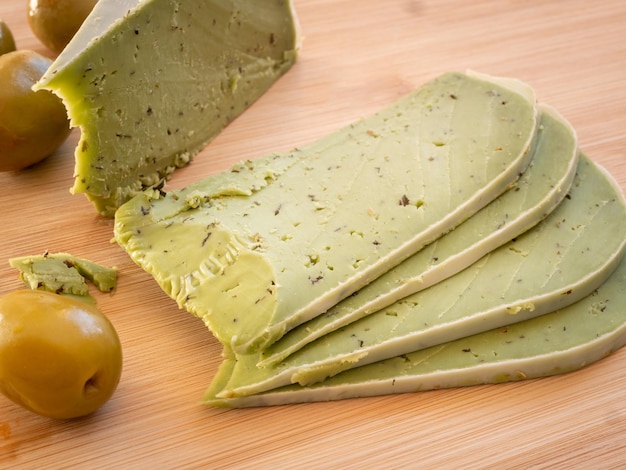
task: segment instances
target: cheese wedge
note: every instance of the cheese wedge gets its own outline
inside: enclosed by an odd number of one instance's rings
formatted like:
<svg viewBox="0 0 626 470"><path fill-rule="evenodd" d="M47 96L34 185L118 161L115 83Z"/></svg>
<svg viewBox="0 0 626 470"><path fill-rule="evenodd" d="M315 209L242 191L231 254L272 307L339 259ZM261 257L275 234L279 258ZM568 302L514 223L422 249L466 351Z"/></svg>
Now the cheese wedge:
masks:
<svg viewBox="0 0 626 470"><path fill-rule="evenodd" d="M516 80L489 77L476 74L447 73L429 82L386 109L303 148L243 164L163 197L157 190L140 195L122 206L116 213L115 236L118 243L182 307L201 318L218 339L241 354L258 350L278 340L285 332L323 312L466 219L501 194L528 165L538 122L533 89Z"/></svg>
<svg viewBox="0 0 626 470"><path fill-rule="evenodd" d="M626 242L626 204L619 188L608 174L586 157L581 156L576 177L567 198L541 223L511 242L493 251L460 273L316 340L293 354L276 366L256 367L260 355L239 355L229 382L218 396L225 397L250 394L294 383L309 385L346 370L535 317L566 306L589 294L606 280L622 258Z"/></svg>
<svg viewBox="0 0 626 470"><path fill-rule="evenodd" d="M147 186L157 185L177 168L183 166L228 124L266 91L295 61L299 43L298 23L291 0L269 0L262 3L238 0L203 0L176 2L165 0L100 0L77 34L34 88L48 89L62 98L73 126L81 127L81 138L75 152L76 163L73 193L85 193L101 214L111 217L119 205Z"/></svg>
<svg viewBox="0 0 626 470"><path fill-rule="evenodd" d="M576 171L578 156L577 140L574 130L569 123L552 108L541 104L542 115L532 162L515 186L455 229L437 240L324 313L293 330L263 352L264 359L260 365L275 364L313 340L380 309L406 296L423 290L460 271L491 251L529 229L549 214L561 201L568 191Z"/></svg>
<svg viewBox="0 0 626 470"><path fill-rule="evenodd" d="M622 261L618 268L604 284L582 300L567 307L539 317L463 338L346 371L324 381L307 387L291 385L250 396L227 398L218 398L211 387L206 393L202 401L215 406L234 407L250 407L333 400L413 392L437 389L525 380L570 372L587 366L607 356L626 344L626 261ZM220 390L229 377L235 360L223 362L214 385Z"/></svg>

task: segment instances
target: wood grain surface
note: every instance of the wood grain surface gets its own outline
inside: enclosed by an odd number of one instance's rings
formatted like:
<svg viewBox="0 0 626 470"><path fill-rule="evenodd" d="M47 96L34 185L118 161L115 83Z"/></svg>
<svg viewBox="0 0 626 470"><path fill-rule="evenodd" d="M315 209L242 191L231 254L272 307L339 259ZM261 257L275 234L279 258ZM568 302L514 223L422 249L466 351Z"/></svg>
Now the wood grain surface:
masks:
<svg viewBox="0 0 626 470"><path fill-rule="evenodd" d="M531 468L606 469L626 466L626 348L580 372L525 382L334 402L239 410L212 409L198 402L220 362L220 348L199 320L180 310L112 241L112 221L98 217L83 195L71 196L73 150L78 138L77 130L55 155L25 172L0 174L0 296L23 286L6 260L13 256L62 251L120 268L119 287L113 295L97 295L98 303L117 328L124 347L124 372L115 396L92 417L60 423L32 415L0 396L0 469L11 468L321 468ZM533 85L540 100L556 107L577 129L581 149L614 174L622 189L626 188L626 4L624 0L471 1L457 0L295 0L305 39L298 64L169 183L173 189L225 168L237 161L307 143L380 108L442 72L469 68L485 73L517 77ZM1 0L0 16L13 30L19 47L50 55L32 35L26 23L26 0Z"/></svg>

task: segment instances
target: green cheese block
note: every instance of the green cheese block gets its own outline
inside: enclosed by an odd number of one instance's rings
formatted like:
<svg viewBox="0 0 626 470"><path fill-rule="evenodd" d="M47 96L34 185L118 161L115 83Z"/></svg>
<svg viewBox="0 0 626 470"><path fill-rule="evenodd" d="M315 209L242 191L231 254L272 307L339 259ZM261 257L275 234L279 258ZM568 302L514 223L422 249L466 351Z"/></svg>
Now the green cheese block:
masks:
<svg viewBox="0 0 626 470"><path fill-rule="evenodd" d="M494 249L529 229L549 214L561 201L569 189L576 170L578 158L577 138L570 124L552 108L541 105L542 114L532 162L515 186L449 233L441 237L400 264L327 311L293 330L263 352L263 365L278 363L290 354L316 339L349 323L387 306L403 297L423 290L452 275L457 273Z"/></svg>
<svg viewBox="0 0 626 470"><path fill-rule="evenodd" d="M608 174L585 156L581 156L576 176L568 195L550 215L534 228L490 253L463 271L425 290L406 297L395 303L314 341L274 366L256 367L260 355L239 355L229 382L218 396L225 397L255 393L293 383L309 385L346 370L535 317L566 306L589 294L608 278L621 259L626 245L626 204L619 188Z"/></svg>
<svg viewBox="0 0 626 470"><path fill-rule="evenodd" d="M324 381L307 387L291 385L250 396L227 398L216 398L214 390L220 390L230 376L235 360L226 360L221 367L215 382L202 399L205 403L217 406L234 407L250 407L333 400L413 392L437 389L524 380L570 372L588 366L605 357L626 344L626 259L606 282L585 298L565 308L535 318L438 345L346 371Z"/></svg>
<svg viewBox="0 0 626 470"><path fill-rule="evenodd" d="M254 2L239 0L204 0L188 1L152 0L100 0L77 34L34 88L51 90L62 98L73 126L80 126L81 138L75 152L75 179L72 192L86 194L101 214L111 217L119 205L147 186L158 185L177 168L183 166L227 125L264 93L294 63L299 45L298 23L291 0L273 0Z"/></svg>
<svg viewBox="0 0 626 470"><path fill-rule="evenodd" d="M505 191L529 165L538 120L533 89L518 81L475 74L447 73L429 82L382 111L298 150L248 162L164 196L158 191L145 192L124 205L116 212L115 237L120 246L159 283L165 292L178 302L179 306L200 317L219 340L241 354L258 350L279 339L286 331L322 313L475 213Z"/></svg>
<svg viewBox="0 0 626 470"><path fill-rule="evenodd" d="M111 292L115 289L117 281L117 269L109 268L93 262L73 256L67 253L46 253L42 255L19 257L10 259L9 264L20 272L21 279L32 289L40 289L61 294L84 296L89 296L87 280L91 281L101 292Z"/></svg>

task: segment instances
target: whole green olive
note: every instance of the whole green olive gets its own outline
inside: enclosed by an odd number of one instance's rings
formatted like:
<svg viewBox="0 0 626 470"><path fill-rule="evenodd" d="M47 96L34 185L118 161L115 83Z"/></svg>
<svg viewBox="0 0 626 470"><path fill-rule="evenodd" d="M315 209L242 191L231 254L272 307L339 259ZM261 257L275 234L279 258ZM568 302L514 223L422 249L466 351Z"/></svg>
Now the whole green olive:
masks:
<svg viewBox="0 0 626 470"><path fill-rule="evenodd" d="M31 88L41 77L51 64L49 59L33 51L19 50L0 55L0 171L14 171L27 167L49 156L66 140L70 132L70 126L65 107L59 97L46 90L34 92Z"/></svg>
<svg viewBox="0 0 626 470"><path fill-rule="evenodd" d="M0 19L0 55L10 52L15 51L16 47L13 35L12 35L11 31L5 22Z"/></svg>
<svg viewBox="0 0 626 470"><path fill-rule="evenodd" d="M14 402L38 414L51 418L66 419L89 415L107 402L117 388L122 368L122 354L120 340L113 326L94 304L45 291L35 290L20 290L5 295L0 301L0 391Z"/></svg>
<svg viewBox="0 0 626 470"><path fill-rule="evenodd" d="M57 53L61 52L78 30L97 2L97 0L29 0L28 5L28 22L33 32L45 46Z"/></svg>

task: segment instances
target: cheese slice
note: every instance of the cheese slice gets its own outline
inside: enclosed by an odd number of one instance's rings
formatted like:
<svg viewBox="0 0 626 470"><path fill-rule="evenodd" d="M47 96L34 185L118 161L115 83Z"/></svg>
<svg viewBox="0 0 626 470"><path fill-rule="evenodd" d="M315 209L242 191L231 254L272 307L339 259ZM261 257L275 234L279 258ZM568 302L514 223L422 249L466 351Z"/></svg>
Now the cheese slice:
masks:
<svg viewBox="0 0 626 470"><path fill-rule="evenodd" d="M566 306L589 294L606 280L621 260L626 244L626 204L619 188L608 174L586 157L581 156L576 177L568 196L546 219L526 233L490 253L460 273L320 338L301 349L276 366L256 367L260 355L239 355L229 382L218 396L225 397L250 394L294 383L309 385L346 370L535 317Z"/></svg>
<svg viewBox="0 0 626 470"><path fill-rule="evenodd" d="M73 126L81 127L81 137L75 152L76 163L73 193L85 193L101 214L111 217L119 205L147 186L157 185L177 168L183 166L228 124L266 91L295 61L299 43L298 23L291 0L271 0L260 3L241 0L203 0L176 2L165 0L100 0L77 34L36 85L34 89L49 89L62 98Z"/></svg>
<svg viewBox="0 0 626 470"><path fill-rule="evenodd" d="M386 109L307 146L287 153L249 162L164 196L155 190L138 196L117 210L115 225L115 239L141 267L153 275L162 288L182 307L201 318L220 341L242 354L266 347L294 327L322 313L467 218L501 194L528 165L538 122L533 89L516 80L450 72L430 81Z"/></svg>
<svg viewBox="0 0 626 470"><path fill-rule="evenodd" d="M539 317L463 338L346 371L324 381L307 387L291 385L250 396L226 398L216 398L214 388L209 388L203 398L205 403L217 406L234 407L250 407L333 400L413 392L456 387L524 380L566 373L588 366L626 345L626 259L606 282L585 298L567 307ZM215 383L218 391L229 378L235 361L224 361Z"/></svg>
<svg viewBox="0 0 626 470"><path fill-rule="evenodd" d="M574 129L555 109L541 104L542 115L532 162L515 186L455 229L418 252L368 285L320 315L293 330L263 352L264 359L262 365L278 363L290 354L316 339L349 323L387 306L403 297L423 290L452 275L457 273L494 249L529 229L549 214L561 201L568 191L576 171L578 156L577 140Z"/></svg>

